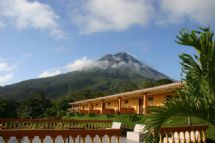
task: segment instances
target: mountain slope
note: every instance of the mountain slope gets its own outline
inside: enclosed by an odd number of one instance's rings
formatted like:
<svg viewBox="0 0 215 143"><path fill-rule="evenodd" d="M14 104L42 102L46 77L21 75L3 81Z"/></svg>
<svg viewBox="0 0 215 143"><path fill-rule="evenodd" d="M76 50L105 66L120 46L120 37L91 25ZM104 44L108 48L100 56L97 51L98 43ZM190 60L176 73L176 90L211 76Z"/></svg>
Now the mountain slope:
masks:
<svg viewBox="0 0 215 143"><path fill-rule="evenodd" d="M47 98L53 99L61 97L66 95L79 96L78 94L82 91L91 91L94 93L93 96L101 96L138 89L143 88L145 81L155 81L160 79L169 78L166 76L144 64L139 61L126 53L120 53L112 55L110 54L106 55L97 61L92 65L90 65L81 70L67 73L51 77L38 79L33 79L10 85L0 88L0 97L3 98L21 100L27 97L35 94L40 93L44 94ZM74 100L78 100L84 98L91 98L93 97L74 97Z"/></svg>

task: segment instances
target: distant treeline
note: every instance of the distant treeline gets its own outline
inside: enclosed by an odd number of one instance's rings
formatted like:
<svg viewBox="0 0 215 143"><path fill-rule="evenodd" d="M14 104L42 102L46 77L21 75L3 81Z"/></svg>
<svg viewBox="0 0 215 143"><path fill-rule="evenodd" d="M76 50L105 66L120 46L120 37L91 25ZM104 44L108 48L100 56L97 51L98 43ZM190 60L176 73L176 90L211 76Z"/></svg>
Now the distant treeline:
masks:
<svg viewBox="0 0 215 143"><path fill-rule="evenodd" d="M65 115L69 106L68 102L70 102L87 99L99 97L104 96L109 94L107 93L102 93L97 91L93 89L84 89L66 95L58 98L53 99L47 98L47 96L43 93L39 92L35 94L33 94L21 100L16 100L0 99L0 118L59 118ZM146 81L144 83L144 87L149 87L161 85L165 84L170 83L173 81L168 79L163 79L154 82ZM123 92L138 89L136 86L129 84L124 84L124 86L121 86L118 90ZM112 92L108 93L112 95Z"/></svg>

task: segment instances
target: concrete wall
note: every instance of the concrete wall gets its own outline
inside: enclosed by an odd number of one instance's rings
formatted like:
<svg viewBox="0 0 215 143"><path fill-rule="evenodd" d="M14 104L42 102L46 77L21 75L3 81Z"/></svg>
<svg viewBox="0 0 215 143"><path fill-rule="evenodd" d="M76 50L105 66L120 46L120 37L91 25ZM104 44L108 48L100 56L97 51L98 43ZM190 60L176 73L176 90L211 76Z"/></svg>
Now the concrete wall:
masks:
<svg viewBox="0 0 215 143"><path fill-rule="evenodd" d="M101 102L96 102L98 103L93 103L93 110L101 110Z"/></svg>
<svg viewBox="0 0 215 143"><path fill-rule="evenodd" d="M108 109L114 109L115 111L118 110L118 100L114 100L112 101L108 101L104 102L105 104L105 108Z"/></svg>
<svg viewBox="0 0 215 143"><path fill-rule="evenodd" d="M166 96L168 95L172 95L173 96L176 94L170 94L166 93L168 94L160 94L147 96L148 102L147 101L147 106L162 106L164 102L165 104L166 101ZM151 97L153 97L153 101L149 101L150 96Z"/></svg>
<svg viewBox="0 0 215 143"><path fill-rule="evenodd" d="M136 114L139 113L139 98L133 98L129 99L122 99L121 107L129 108L131 108L129 107L134 108ZM127 102L127 103L124 102L128 101Z"/></svg>
<svg viewBox="0 0 215 143"><path fill-rule="evenodd" d="M176 94L172 94L166 93L165 94L147 95L147 106L162 106L166 101L167 94L168 95L174 96ZM121 102L121 107L128 108L134 108L136 114L140 113L139 112L139 99L143 99L144 98L140 96L140 97L131 98L127 99L122 99ZM92 110L92 104L93 106L93 110L100 110L101 112L101 101L97 101L99 102L91 103L85 103L81 105L81 110ZM102 102L105 103L105 109L114 109L116 112L118 109L118 104L119 100L117 99L115 100L110 101L106 101ZM151 98L153 98L153 100L151 101L148 100ZM144 104L144 100L143 100L143 104ZM142 106L144 107L144 105Z"/></svg>

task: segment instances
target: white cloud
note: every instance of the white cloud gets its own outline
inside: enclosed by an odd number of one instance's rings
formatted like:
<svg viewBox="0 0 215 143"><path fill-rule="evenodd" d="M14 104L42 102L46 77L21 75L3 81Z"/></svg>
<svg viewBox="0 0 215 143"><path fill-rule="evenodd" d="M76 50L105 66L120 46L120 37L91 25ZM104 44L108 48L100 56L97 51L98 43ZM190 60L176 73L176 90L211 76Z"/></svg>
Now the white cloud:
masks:
<svg viewBox="0 0 215 143"><path fill-rule="evenodd" d="M148 0L88 0L84 2L83 7L83 11L77 10L73 13L73 18L74 22L80 26L82 34L83 33L91 33L103 31L120 31L125 30L135 25L140 25L142 26L146 24L150 21L154 11L154 9L152 5L152 2Z"/></svg>
<svg viewBox="0 0 215 143"><path fill-rule="evenodd" d="M72 62L62 67L57 68L53 68L49 70L46 70L39 75L38 77L41 78L53 76L60 74L66 73L69 72L85 70L89 70L95 68L104 69L108 69L113 68L111 69L118 68L126 69L127 68L132 69L138 72L140 70L141 66L141 65L130 60L126 62L122 59L118 57L112 55L112 57L113 61L104 60L100 60L96 61L97 60L86 58L88 57L83 57Z"/></svg>
<svg viewBox="0 0 215 143"><path fill-rule="evenodd" d="M14 70L18 67L7 62L6 59L5 59L1 57L0 58L0 86L4 85L9 84L9 80L10 82L13 78L13 74Z"/></svg>
<svg viewBox="0 0 215 143"><path fill-rule="evenodd" d="M128 29L133 26L137 25L142 26L146 25L147 23L154 24L162 24L166 25L171 24L177 24L182 23L188 21L195 24L213 24L215 21L214 17L215 9L215 0L157 0L159 1L151 0L89 0L85 1L83 0L76 9L72 6L72 20L79 28L81 33L88 34L97 32L110 31L122 31Z"/></svg>
<svg viewBox="0 0 215 143"><path fill-rule="evenodd" d="M2 76L0 76L0 86L6 85L8 82L9 81L13 78L13 74L10 73Z"/></svg>
<svg viewBox="0 0 215 143"><path fill-rule="evenodd" d="M215 22L214 15L215 11L214 6L215 8L215 1L213 0L161 0L160 3L160 7L162 15L159 15L158 23L164 24L169 23L178 23L186 21L184 20L189 20L195 23L196 22L203 24L211 24L209 23Z"/></svg>
<svg viewBox="0 0 215 143"><path fill-rule="evenodd" d="M69 71L73 71L82 70L85 68L92 67L93 66L94 68L95 64L95 61L91 59L86 58L88 57L83 57L83 58L76 60L73 62L66 65L66 69Z"/></svg>
<svg viewBox="0 0 215 143"><path fill-rule="evenodd" d="M41 78L49 77L57 75L62 73L63 72L59 69L56 69L54 68L50 70L47 70L41 73L38 77Z"/></svg>
<svg viewBox="0 0 215 143"><path fill-rule="evenodd" d="M54 12L52 8L49 5L41 3L36 1L20 0L0 0L0 9L1 13L0 14L0 18L5 19L10 21L10 24L14 25L19 29L34 28L46 30L49 30L51 35L52 35L56 36L60 38L64 37L64 33L59 27L57 23L57 21L59 18Z"/></svg>
<svg viewBox="0 0 215 143"><path fill-rule="evenodd" d="M92 67L95 67L95 61L91 59L86 58L88 57L85 57L78 59L64 66L65 67L54 68L47 70L46 70L40 74L39 75L38 77L41 78L53 76L64 73L69 72L75 71L88 69Z"/></svg>
<svg viewBox="0 0 215 143"><path fill-rule="evenodd" d="M0 72L6 72L11 71L15 69L15 66L11 65L4 61L0 61Z"/></svg>

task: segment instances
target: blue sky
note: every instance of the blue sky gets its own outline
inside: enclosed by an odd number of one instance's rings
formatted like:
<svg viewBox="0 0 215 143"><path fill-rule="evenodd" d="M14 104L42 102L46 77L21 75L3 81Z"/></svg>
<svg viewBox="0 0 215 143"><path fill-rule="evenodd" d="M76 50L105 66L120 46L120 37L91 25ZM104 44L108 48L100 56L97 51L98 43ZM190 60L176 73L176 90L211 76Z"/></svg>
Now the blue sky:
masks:
<svg viewBox="0 0 215 143"><path fill-rule="evenodd" d="M175 41L178 34L181 28L194 29L201 25L210 25L214 29L215 20L213 15L215 12L215 0L119 0L0 0L0 84L1 86L18 82L24 80L35 78L46 77L72 71L79 70L83 67L92 63L99 58L108 53L126 52L159 71L175 79L180 80L180 67L178 55L183 52L190 53L195 53L191 48L178 45Z"/></svg>

